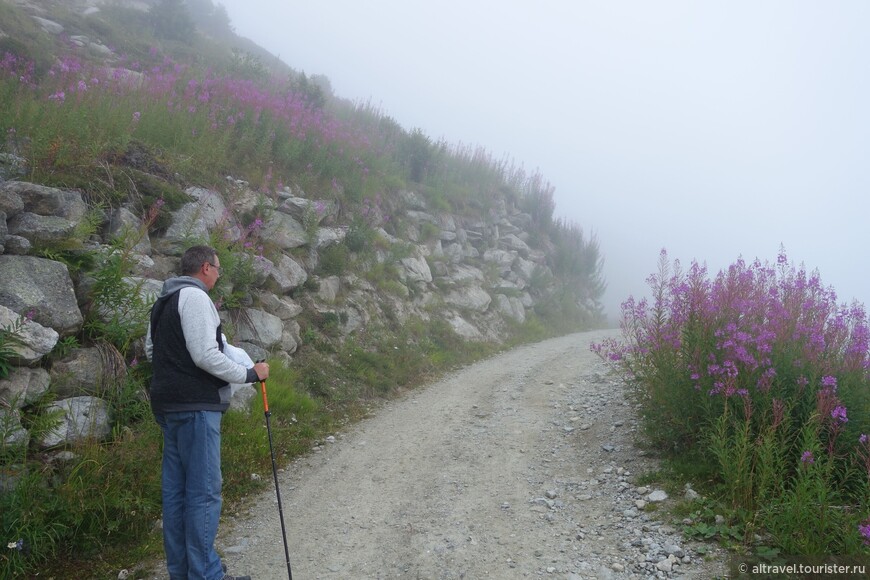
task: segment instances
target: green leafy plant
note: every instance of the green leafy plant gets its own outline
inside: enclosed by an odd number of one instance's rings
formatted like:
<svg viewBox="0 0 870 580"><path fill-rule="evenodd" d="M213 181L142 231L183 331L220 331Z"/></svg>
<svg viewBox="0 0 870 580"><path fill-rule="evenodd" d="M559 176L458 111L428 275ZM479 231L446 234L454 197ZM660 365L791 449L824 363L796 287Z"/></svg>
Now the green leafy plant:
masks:
<svg viewBox="0 0 870 580"><path fill-rule="evenodd" d="M0 326L0 379L7 378L13 366L13 362L18 356L18 349L22 344L20 332L27 317L19 317L9 325Z"/></svg>
<svg viewBox="0 0 870 580"><path fill-rule="evenodd" d="M644 420L645 433L655 446L676 457L707 457L701 477L712 481L730 519L743 530L743 542L749 544L758 533L770 539L769 546L791 554L814 555L866 555L870 541L870 407L866 392L868 373L868 322L862 307L837 305L833 290L823 288L818 277L791 266L782 252L775 265L738 262L707 281L705 268L695 263L685 275L676 262L672 267L663 251L658 273L650 277L653 302L627 300L624 307L623 333L628 342L608 341L592 348L620 369L632 386Z"/></svg>

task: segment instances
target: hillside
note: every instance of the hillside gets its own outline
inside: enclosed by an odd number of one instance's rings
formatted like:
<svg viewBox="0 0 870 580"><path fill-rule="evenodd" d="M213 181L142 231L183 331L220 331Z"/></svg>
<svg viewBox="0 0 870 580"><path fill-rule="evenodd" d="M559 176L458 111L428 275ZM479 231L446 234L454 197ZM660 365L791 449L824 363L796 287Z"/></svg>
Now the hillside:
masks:
<svg viewBox="0 0 870 580"><path fill-rule="evenodd" d="M41 569L47 561L81 556L146 537L160 511L152 459L159 451L147 404L148 367L142 350L147 313L164 280L176 274L178 257L192 243L208 243L218 250L223 270L214 294L231 341L256 358L268 357L280 371L275 385L286 386L287 423L275 426L291 457L330 422L353 415L368 402L415 385L421 378L513 344L600 325L603 288L598 244L576 225L553 220L553 187L543 178L477 150L435 141L364 104L352 104L331 93L327 79L302 75L235 33L225 14L208 0L173 1L4 2L0 2L0 99L7 104L0 117L0 297L0 508L3 533L22 542L0 560L0 576ZM250 464L265 459L255 442L229 441L226 482L238 496L253 484L245 479ZM253 388L238 386L234 407L257 408ZM257 419L240 412L237 419L257 429Z"/></svg>

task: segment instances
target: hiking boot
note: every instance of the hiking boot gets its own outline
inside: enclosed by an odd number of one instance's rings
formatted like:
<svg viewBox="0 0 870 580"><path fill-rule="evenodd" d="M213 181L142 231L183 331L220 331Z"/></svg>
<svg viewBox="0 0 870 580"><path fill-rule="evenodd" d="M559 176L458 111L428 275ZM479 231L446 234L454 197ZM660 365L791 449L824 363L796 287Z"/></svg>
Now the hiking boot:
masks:
<svg viewBox="0 0 870 580"><path fill-rule="evenodd" d="M251 580L251 576L232 576L228 574L225 574L222 579L223 580Z"/></svg>

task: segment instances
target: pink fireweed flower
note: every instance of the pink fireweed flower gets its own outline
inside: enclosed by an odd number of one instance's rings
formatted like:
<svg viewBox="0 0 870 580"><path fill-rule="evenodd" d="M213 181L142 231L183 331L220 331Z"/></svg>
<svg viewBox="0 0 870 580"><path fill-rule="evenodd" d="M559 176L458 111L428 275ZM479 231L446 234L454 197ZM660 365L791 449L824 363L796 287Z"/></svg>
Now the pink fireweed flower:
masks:
<svg viewBox="0 0 870 580"><path fill-rule="evenodd" d="M51 100L55 101L59 103L63 103L65 100L65 92L63 91L57 91L57 92L49 96L48 99Z"/></svg>
<svg viewBox="0 0 870 580"><path fill-rule="evenodd" d="M841 405L837 405L831 412L831 417L836 421L840 423L844 423L848 422L847 413L847 409Z"/></svg>
<svg viewBox="0 0 870 580"><path fill-rule="evenodd" d="M860 533L863 539L863 544L870 546L870 517L862 523L862 524L858 526L859 533Z"/></svg>
<svg viewBox="0 0 870 580"><path fill-rule="evenodd" d="M807 450L802 453L801 462L809 465L814 464L815 460L812 451Z"/></svg>
<svg viewBox="0 0 870 580"><path fill-rule="evenodd" d="M833 376L827 375L821 379L821 384L823 388L829 388L834 391L838 390L837 389L837 378Z"/></svg>

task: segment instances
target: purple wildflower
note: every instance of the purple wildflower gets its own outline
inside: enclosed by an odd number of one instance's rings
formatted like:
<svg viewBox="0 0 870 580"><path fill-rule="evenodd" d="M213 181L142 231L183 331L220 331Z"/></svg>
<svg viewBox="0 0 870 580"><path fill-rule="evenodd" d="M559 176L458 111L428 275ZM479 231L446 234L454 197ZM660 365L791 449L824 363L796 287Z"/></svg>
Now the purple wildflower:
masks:
<svg viewBox="0 0 870 580"><path fill-rule="evenodd" d="M838 390L837 389L837 378L833 376L827 375L821 379L821 384L823 388L828 388L834 391Z"/></svg>
<svg viewBox="0 0 870 580"><path fill-rule="evenodd" d="M801 460L801 462L805 464L814 464L815 460L812 452L808 450L807 450L802 453Z"/></svg>
<svg viewBox="0 0 870 580"><path fill-rule="evenodd" d="M866 545L870 545L870 518L869 518L857 527L863 539L863 543Z"/></svg>
<svg viewBox="0 0 870 580"><path fill-rule="evenodd" d="M848 422L847 413L847 408L841 405L837 405L831 412L831 417L840 423L844 423Z"/></svg>

